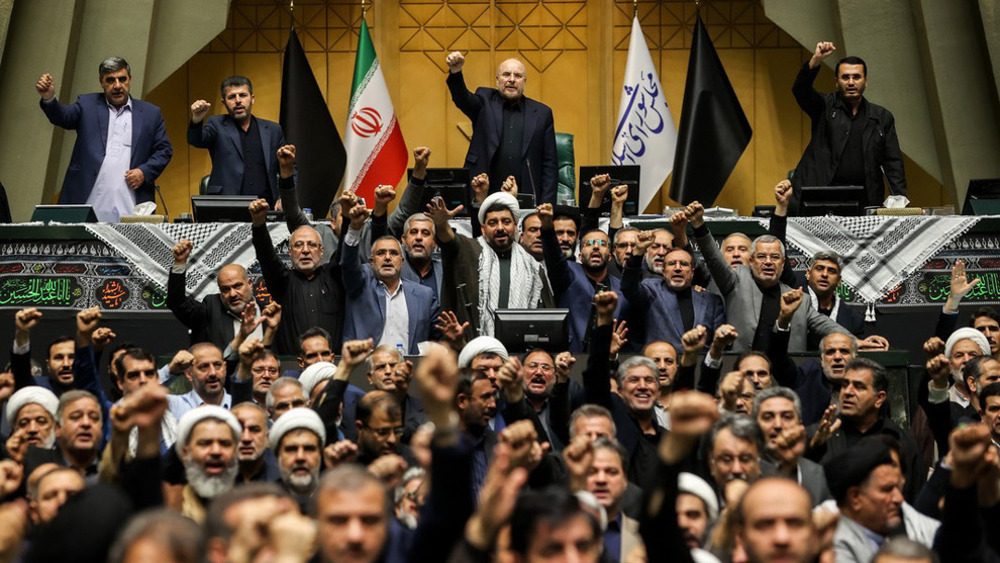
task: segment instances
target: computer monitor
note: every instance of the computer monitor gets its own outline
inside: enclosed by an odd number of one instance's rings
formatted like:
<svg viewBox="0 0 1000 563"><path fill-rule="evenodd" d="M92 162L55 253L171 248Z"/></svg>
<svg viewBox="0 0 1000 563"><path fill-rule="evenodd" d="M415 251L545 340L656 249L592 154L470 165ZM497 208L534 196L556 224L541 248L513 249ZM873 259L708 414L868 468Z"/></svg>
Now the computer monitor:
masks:
<svg viewBox="0 0 1000 563"><path fill-rule="evenodd" d="M798 215L803 216L822 216L826 215L849 216L858 216L863 215L866 198L865 188L861 186L803 186L801 190L801 196Z"/></svg>
<svg viewBox="0 0 1000 563"><path fill-rule="evenodd" d="M31 220L34 221L68 223L97 223L98 219L92 205L88 204L60 204L58 205L36 205Z"/></svg>
<svg viewBox="0 0 1000 563"><path fill-rule="evenodd" d="M565 350L568 346L568 309L498 309L495 313L495 337L502 342L509 353L519 353L538 348L546 350L554 354Z"/></svg>
<svg viewBox="0 0 1000 563"><path fill-rule="evenodd" d="M619 166L608 165L604 166L580 166L578 200L581 211L589 206L592 192L590 181L595 175L608 174L611 180L611 188L623 184L628 185L628 193L623 211L625 216L634 216L642 213L639 209L640 165L623 165ZM611 192L610 187L601 204L601 215L609 215L611 208Z"/></svg>
<svg viewBox="0 0 1000 563"><path fill-rule="evenodd" d="M1000 179L974 179L969 182L962 210L962 215L995 215L1000 214Z"/></svg>
<svg viewBox="0 0 1000 563"><path fill-rule="evenodd" d="M427 209L427 205L436 197L442 197L448 209L453 209L459 205L463 205L465 209L457 216L468 216L470 212L470 174L467 168L427 168L422 200L418 211L423 211ZM408 172L408 179L412 178L412 167Z"/></svg>
<svg viewBox="0 0 1000 563"><path fill-rule="evenodd" d="M250 222L251 218L248 205L257 198L253 196L241 196L196 195L191 197L192 212L194 222L199 223L234 222Z"/></svg>

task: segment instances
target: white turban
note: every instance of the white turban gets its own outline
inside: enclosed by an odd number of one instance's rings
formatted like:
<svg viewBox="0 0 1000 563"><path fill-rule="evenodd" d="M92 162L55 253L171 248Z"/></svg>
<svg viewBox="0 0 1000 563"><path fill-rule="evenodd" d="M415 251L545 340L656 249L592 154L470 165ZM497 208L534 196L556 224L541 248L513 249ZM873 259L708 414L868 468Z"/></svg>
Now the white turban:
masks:
<svg viewBox="0 0 1000 563"><path fill-rule="evenodd" d="M280 416L270 430L269 438L271 447L276 453L283 436L292 430L303 429L311 431L319 437L321 449L326 440L325 426L319 415L310 408L299 407L291 409Z"/></svg>
<svg viewBox="0 0 1000 563"><path fill-rule="evenodd" d="M208 419L216 420L228 424L238 439L242 432L242 427L236 416L223 407L212 405L203 405L189 411L180 417L177 428L177 438L174 445L179 456L183 457L183 448L186 444L191 433L197 424Z"/></svg>
<svg viewBox="0 0 1000 563"><path fill-rule="evenodd" d="M32 385L23 388L14 393L7 401L6 410L6 418L12 430L16 428L16 421L18 413L23 407L29 404L37 404L45 409L55 419L58 408L59 400L53 392L43 387L36 385Z"/></svg>
<svg viewBox="0 0 1000 563"><path fill-rule="evenodd" d="M331 378L337 370L336 366L330 362L317 362L306 368L299 376L299 382L302 384L304 396L308 400L317 384L322 381Z"/></svg>
<svg viewBox="0 0 1000 563"><path fill-rule="evenodd" d="M704 502L710 523L714 522L718 519L719 513L718 499L714 490L704 479L694 474L686 472L679 473L678 484L678 489L679 493L685 493L693 495L699 498Z"/></svg>
<svg viewBox="0 0 1000 563"><path fill-rule="evenodd" d="M480 224L484 224L487 211L496 204L502 205L510 210L516 223L519 220L520 210L517 200L514 196L506 192L500 191L490 195L484 200L479 209L478 216Z"/></svg>
<svg viewBox="0 0 1000 563"><path fill-rule="evenodd" d="M989 342L985 335L976 329L969 327L963 327L953 332L949 337L945 345L945 356L950 359L953 348L959 341L966 340L971 340L979 346L983 355L990 355L991 351Z"/></svg>
<svg viewBox="0 0 1000 563"><path fill-rule="evenodd" d="M509 355L505 347L498 339L490 336L480 336L468 342L459 355L458 360L458 364L460 368L467 368L471 366L471 362L480 354L489 353L496 354L506 361Z"/></svg>

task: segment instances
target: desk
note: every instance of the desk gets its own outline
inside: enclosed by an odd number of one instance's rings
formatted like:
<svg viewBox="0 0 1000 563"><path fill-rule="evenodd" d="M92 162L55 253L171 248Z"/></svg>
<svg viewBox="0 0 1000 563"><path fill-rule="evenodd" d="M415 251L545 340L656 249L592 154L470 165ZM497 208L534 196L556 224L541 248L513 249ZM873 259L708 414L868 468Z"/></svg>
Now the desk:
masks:
<svg viewBox="0 0 1000 563"><path fill-rule="evenodd" d="M254 291L266 300L268 291L263 284L250 239L250 224L237 224L190 224L72 225L42 226L29 224L0 226L0 308L40 307L54 309L97 306L105 310L136 311L165 310L165 284L172 257L170 249L177 240L188 238L195 242L188 274L188 292L199 298L216 291L214 273L222 264L235 263L245 265L254 281ZM1000 304L1000 217L985 217L965 233L946 240L936 238L928 248L927 261L910 272L876 302L878 308L917 307L944 303L950 286L949 272L956 259L965 259L969 270L980 278L980 284L963 300L969 304ZM815 231L817 218L798 218L789 220L789 259L795 271L806 271L809 257L802 249L814 249L828 235L832 246L843 245L843 229L838 233ZM709 220L709 227L719 239L737 230L751 236L766 233L766 219L742 218L726 220ZM287 232L284 224L268 224L272 240L287 263ZM935 217L912 217L896 231L922 232ZM667 225L663 217L630 218L629 222L643 229ZM841 285L838 291L845 302L861 304L866 300L856 289ZM842 220L890 221L900 219L872 217ZM467 225L459 225L458 229L468 231Z"/></svg>

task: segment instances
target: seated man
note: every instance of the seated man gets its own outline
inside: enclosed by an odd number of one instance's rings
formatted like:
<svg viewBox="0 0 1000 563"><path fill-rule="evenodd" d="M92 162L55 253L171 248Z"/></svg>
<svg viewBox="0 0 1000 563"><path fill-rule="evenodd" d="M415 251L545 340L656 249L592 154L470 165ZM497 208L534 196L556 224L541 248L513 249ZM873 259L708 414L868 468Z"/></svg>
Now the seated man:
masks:
<svg viewBox="0 0 1000 563"><path fill-rule="evenodd" d="M174 260L168 279L166 302L167 306L178 320L189 329L191 345L203 342L210 342L229 353L224 356L235 360L236 350L228 350L229 345L240 328L244 311L249 306L256 307L252 284L244 267L236 264L225 265L219 270L216 280L220 292L199 301L186 294L186 270L193 245L190 240L183 239L173 247ZM263 339L263 324L259 324L248 337Z"/></svg>
<svg viewBox="0 0 1000 563"><path fill-rule="evenodd" d="M704 257L710 271L726 302L726 316L729 323L735 327L739 335L734 344L734 351L741 352L749 349L766 350L780 311L781 294L791 289L779 282L785 259L784 245L772 235L762 235L755 240L751 248L749 267L739 266L734 272L724 259L715 240L705 224L702 204L695 202L688 206L687 213L694 230L695 239ZM789 350L795 352L805 351L807 334L821 337L838 330L846 331L833 320L821 314L812 307L808 296L803 296L804 304L793 315L791 322L791 338Z"/></svg>
<svg viewBox="0 0 1000 563"><path fill-rule="evenodd" d="M401 278L403 259L402 245L392 236L381 237L373 243L369 265L363 265L359 255L360 231L368 211L362 206L355 206L350 211L350 226L345 237L341 257L342 278L347 297L344 337L350 340L373 338L378 344L404 350L410 354L420 354L416 344L432 339L432 332L436 332L434 324L441 312L433 289Z"/></svg>
<svg viewBox="0 0 1000 563"><path fill-rule="evenodd" d="M682 335L696 326L706 326L709 345L716 329L727 321L723 300L717 295L704 291L695 291L692 287L694 276L694 260L690 253L683 249L672 249L666 253L662 277L642 279L640 259L654 240L643 232L626 265L622 280L622 292L632 305L632 315L644 320L644 334L647 341L667 341L677 350L682 348Z"/></svg>
<svg viewBox="0 0 1000 563"><path fill-rule="evenodd" d="M478 334L493 336L495 311L502 308L525 309L536 308L542 300L543 286L541 267L521 246L515 243L519 207L516 199L507 192L496 192L485 199L478 213L483 236L475 240L456 233L448 222L460 209L448 210L439 198L428 213L435 223L437 243L441 246L446 283L442 285L441 308L455 312L460 323L470 322ZM467 312L460 289L473 305Z"/></svg>

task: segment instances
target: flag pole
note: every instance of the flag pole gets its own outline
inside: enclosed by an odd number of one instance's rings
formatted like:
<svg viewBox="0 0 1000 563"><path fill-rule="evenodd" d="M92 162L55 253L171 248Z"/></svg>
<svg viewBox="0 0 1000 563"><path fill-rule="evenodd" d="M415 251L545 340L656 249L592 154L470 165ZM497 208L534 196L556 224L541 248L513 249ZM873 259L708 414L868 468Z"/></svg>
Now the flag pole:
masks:
<svg viewBox="0 0 1000 563"><path fill-rule="evenodd" d="M638 18L638 0L633 0L633 9L634 7L633 14L634 18Z"/></svg>
<svg viewBox="0 0 1000 563"><path fill-rule="evenodd" d="M366 17L367 10L368 8L365 0L361 0L362 15L362 19L365 19Z"/></svg>

